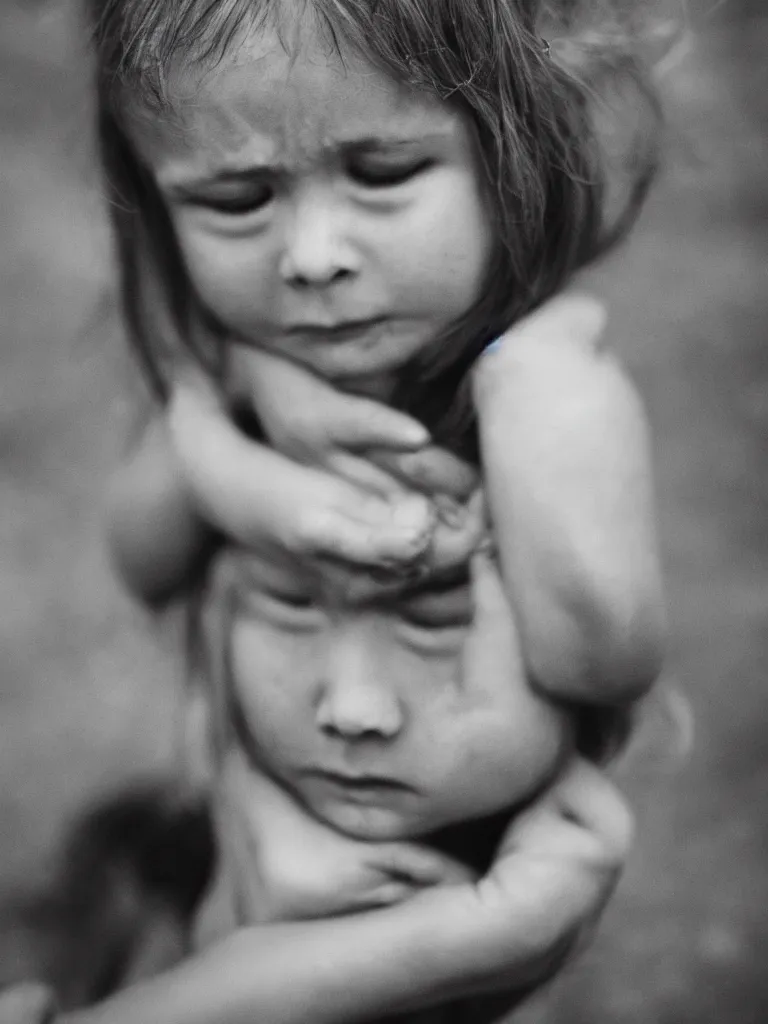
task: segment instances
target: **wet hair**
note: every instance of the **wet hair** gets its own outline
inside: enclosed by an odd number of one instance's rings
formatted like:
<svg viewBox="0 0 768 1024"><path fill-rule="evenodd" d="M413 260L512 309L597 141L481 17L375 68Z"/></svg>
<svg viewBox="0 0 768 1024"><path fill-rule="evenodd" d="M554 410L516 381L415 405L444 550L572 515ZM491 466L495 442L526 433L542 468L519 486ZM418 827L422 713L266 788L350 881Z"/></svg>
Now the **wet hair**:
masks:
<svg viewBox="0 0 768 1024"><path fill-rule="evenodd" d="M214 375L224 372L227 334L199 301L187 276L168 213L152 177L132 146L125 122L139 111L155 119L175 117L168 84L178 63L205 71L215 66L253 30L270 21L278 27L286 6L301 17L310 12L340 55L351 45L397 80L427 91L468 114L475 133L480 167L492 215L495 245L484 287L472 308L401 371L393 403L425 422L438 442L471 459L477 457L466 371L488 341L561 289L576 271L595 260L629 232L654 176L659 152L660 111L643 53L639 3L628 0L88 0L96 51L100 140L120 261L125 317L131 341L159 398L167 396L169 364L190 353Z"/></svg>

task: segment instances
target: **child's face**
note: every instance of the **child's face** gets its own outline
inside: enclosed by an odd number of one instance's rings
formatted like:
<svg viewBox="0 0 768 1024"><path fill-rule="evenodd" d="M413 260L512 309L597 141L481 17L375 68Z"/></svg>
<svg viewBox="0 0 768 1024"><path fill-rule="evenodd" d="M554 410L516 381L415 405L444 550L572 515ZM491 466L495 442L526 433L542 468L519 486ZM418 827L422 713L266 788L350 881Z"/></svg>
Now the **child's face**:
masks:
<svg viewBox="0 0 768 1024"><path fill-rule="evenodd" d="M440 584L434 582L396 595L379 590L362 576L351 590L287 558L254 557L248 564L248 582L230 634L229 685L247 737L243 742L264 770L294 794L317 818L346 833L364 839L402 839L422 836L447 825L488 815L524 801L550 777L573 740L568 714L534 693L525 676L511 615L495 568L487 566L481 607L466 578Z"/></svg>
<svg viewBox="0 0 768 1024"><path fill-rule="evenodd" d="M300 361L326 378L350 381L385 375L402 365L473 305L483 284L492 242L471 133L464 117L438 100L403 87L352 51L340 56L314 31L305 15L289 53L272 30L255 33L236 54L207 76L176 74L171 85L182 127L135 125L135 141L152 168L172 217L191 279L210 311L236 335Z"/></svg>

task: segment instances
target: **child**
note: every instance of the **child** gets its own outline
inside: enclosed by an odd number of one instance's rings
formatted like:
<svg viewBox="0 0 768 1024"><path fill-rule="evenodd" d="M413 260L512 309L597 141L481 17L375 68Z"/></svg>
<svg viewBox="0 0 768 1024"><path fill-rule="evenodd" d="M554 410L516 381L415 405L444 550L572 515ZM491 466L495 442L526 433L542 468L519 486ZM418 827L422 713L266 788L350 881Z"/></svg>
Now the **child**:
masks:
<svg viewBox="0 0 768 1024"><path fill-rule="evenodd" d="M403 841L416 841L461 858L476 873L486 869L501 831L513 813L535 797L579 750L595 759L606 754L620 724L611 716L555 705L531 687L522 662L519 642L492 554L469 539L453 570L405 584L378 583L358 569L340 584L337 572L285 554L230 552L220 557L206 597L205 671L212 714L214 785L224 886L233 887L238 924L320 916L388 903L421 886L467 878L457 864L427 857L422 846L410 861Z"/></svg>
<svg viewBox="0 0 768 1024"><path fill-rule="evenodd" d="M214 657L208 674L216 723L214 805L220 851L217 885L212 894L206 939L240 927L335 916L389 906L435 885L462 886L486 872L509 818L530 803L573 758L574 744L595 739L594 723L579 724L575 714L537 695L526 679L515 632L497 571L487 550L470 556L471 583L461 573L394 587L374 584L362 573L358 587L338 589L334 572L316 573L310 563L286 556L229 554L221 557L208 599L215 620L208 639ZM496 999L489 1005L478 999L417 1020L496 1020L510 1001Z"/></svg>
<svg viewBox="0 0 768 1024"><path fill-rule="evenodd" d="M139 564L138 588L166 596L183 585L205 551L191 496L213 522L245 541L275 540L285 548L378 566L413 563L439 540L432 503L414 496L426 463L391 453L422 449L428 437L476 456L466 372L487 342L555 291L622 232L630 214L605 225L602 169L586 98L593 83L581 84L552 60L535 30L535 17L503 3L419 6L390 4L163 5L107 3L98 16L105 155L123 203L117 208L132 328L170 410L168 426L159 421L123 481L115 512L117 545ZM526 396L534 379L548 402L504 411L525 415L509 442L512 459L485 458L493 524L521 629L527 666L537 686L561 697L613 700L646 687L657 672L659 605L641 420L631 392L609 359L595 349L594 310L570 306L577 335L532 352L524 344L490 355ZM234 409L244 388L232 350L241 342L265 348L249 354L259 392L277 378L285 385L255 403L260 430L290 451L293 462L248 444L218 413L219 399ZM546 387L561 361L607 402L562 408L563 378ZM178 338L184 339L220 390L199 392L180 379ZM297 429L277 403L297 394L315 396L319 414ZM481 367L478 386L481 441L489 452L498 433ZM374 396L425 420L430 434L372 405ZM635 179L625 210L632 213L650 175L650 156ZM619 45L605 47L623 84L632 80L632 65L615 61ZM567 443L567 455L547 476L555 440ZM622 516L629 492L640 500L632 518ZM259 475L239 476L247 450ZM377 419L367 432L359 425L375 408ZM534 454L524 450L532 438L545 442ZM512 485L515 505L499 500Z"/></svg>
<svg viewBox="0 0 768 1024"><path fill-rule="evenodd" d="M636 100L631 109L655 116L655 107L625 34L606 32L587 46L588 66L575 70L554 60L538 34L537 10L485 0L453 7L340 2L163 6L139 1L107 4L97 16L104 156L120 201L115 206L131 333L161 395L169 399L169 423L156 422L114 491L113 537L121 566L137 591L162 600L191 581L208 551L200 515L243 543L272 538L284 547L386 569L440 556L444 518L418 493L425 440L450 441L463 456L478 454L466 372L488 341L559 288L625 232L651 179L655 133L641 122L625 155L632 170L623 195L613 196L590 101L599 89ZM662 622L643 422L634 394L609 355L597 348L594 306L571 306L572 336L529 344L524 331L490 359L508 382L515 404L481 398L478 414L495 533L530 672L537 684L557 698L612 702L644 691L658 672ZM245 416L293 461L247 442L217 411L222 402L234 410L244 391L257 401ZM178 367L186 349L218 384L218 397L186 386ZM579 4L546 9L573 31ZM252 48L260 28L265 31L263 53ZM425 429L395 409L418 416ZM301 56L313 48L321 63Z"/></svg>

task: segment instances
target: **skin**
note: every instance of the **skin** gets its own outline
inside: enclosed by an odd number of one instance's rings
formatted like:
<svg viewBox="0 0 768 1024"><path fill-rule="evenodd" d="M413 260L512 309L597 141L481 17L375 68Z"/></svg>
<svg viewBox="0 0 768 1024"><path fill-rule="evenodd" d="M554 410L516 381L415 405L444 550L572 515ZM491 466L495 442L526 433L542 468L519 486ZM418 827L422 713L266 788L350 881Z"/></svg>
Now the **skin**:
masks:
<svg viewBox="0 0 768 1024"><path fill-rule="evenodd" d="M589 933L615 885L630 842L631 822L624 802L594 767L578 762L571 765L550 789L513 823L488 874L476 883L431 888L388 909L318 921L244 928L171 971L94 1007L61 1016L61 1024L206 1024L243 1024L256 1018L276 1024L341 1024L370 1020L466 996L511 991L518 1002L559 968L568 949ZM7 1019L28 1024L29 1017L11 1016Z"/></svg>
<svg viewBox="0 0 768 1024"><path fill-rule="evenodd" d="M449 992L458 996L510 988L524 990L550 976L562 960L562 950L590 928L612 890L628 847L629 827L626 809L606 781L590 766L575 765L513 825L490 873L478 883L434 888L387 911L313 923L242 930L182 967L100 1006L65 1018L72 1024L153 1021L184 1024L251 1020L255 1014L275 1022L360 1020L442 1001ZM244 482L260 472L260 454L235 442L223 409L198 408L187 417L222 442L214 465L194 446L181 455L163 427L151 433L149 458L173 473L179 487L166 489L165 478L154 476L158 486L149 488L137 462L128 466L128 476L136 470L122 497L147 513L137 535L135 516L118 522L113 539L138 593L154 586L158 601L178 593L208 536L205 519L241 535L264 533L263 518L254 525ZM417 308L357 337L327 338L318 356L317 335L284 337L290 305L281 297L266 341L291 357L351 387L384 396L389 359L379 342L398 343L398 352L409 352L432 315ZM345 191L327 188L328 168L317 188L293 197L284 224L300 232L287 249L301 259L271 260L280 296L303 291L339 295L359 274L335 239L338 223L323 215ZM236 280L248 286L249 239L211 222L206 229L217 256L199 238L200 284L226 260L227 272L213 278L203 296L215 311L220 296L234 315L230 326L251 344L251 313L239 305L244 292L230 287ZM150 165L186 158L190 151L178 134L174 144L137 121L134 137ZM159 574L155 554L166 549L167 531L154 529L153 523L167 523L168 497L175 502L189 541ZM223 155L240 152L251 113L221 111L213 101L209 111L222 122ZM605 690L609 676L582 681L589 698L626 697L619 674ZM183 209L192 232L196 212L203 223L210 212L184 197L171 210L181 238ZM487 254L482 234L479 254L469 242L466 280L479 275ZM321 302L309 311L358 313L357 307ZM339 515L333 533L333 549L354 517ZM218 506L206 497L217 492L222 471L226 479L225 499ZM310 220L295 221L298 198L309 201ZM506 507L500 504L494 517L505 544ZM460 237L447 254L465 253L468 239ZM451 301L465 276L461 269L446 298ZM374 366L384 385L374 385L366 375ZM499 389L485 405L506 405ZM387 298L388 292L370 289L362 297ZM397 255L400 260L411 253L411 237ZM326 287L318 277L316 265L325 266ZM364 562L362 541L353 554ZM292 979L287 1001L285 977Z"/></svg>
<svg viewBox="0 0 768 1024"><path fill-rule="evenodd" d="M170 123L133 114L133 139L155 176L173 221L192 282L209 309L232 334L237 389L262 419L269 441L301 467L247 441L227 420L221 405L175 387L169 415L171 458L163 449L163 428L127 470L112 502L113 544L123 576L150 600L164 601L188 581L206 534L197 514L243 545L270 535L293 553L330 555L368 566L407 565L425 556L436 519L423 498L393 483L382 470L406 463L403 450L423 444L401 419L385 423L372 404L343 407L351 389L386 399L392 372L460 316L478 298L492 243L469 126L458 113L428 95L402 87L355 52L337 53L308 16L249 35L205 75L177 68L168 81L176 117ZM480 361L476 391L484 465L504 577L518 617L529 671L541 688L557 696L613 703L642 695L659 673L665 632L644 417L632 385L599 341L604 317L598 305L578 296L547 308L508 332L501 352ZM153 469L164 459L179 488L146 487L146 463ZM197 509L183 508L186 489Z"/></svg>
<svg viewBox="0 0 768 1024"><path fill-rule="evenodd" d="M570 715L534 693L527 682L509 609L496 565L483 548L450 579L402 586L378 585L359 573L317 572L313 566L277 555L231 553L219 561L219 582L209 602L208 633L215 721L216 813L222 855L219 878L205 915L204 933L219 935L237 926L323 917L394 904L432 886L464 884L473 872L420 840L442 827L518 806L546 787L572 752L573 735ZM240 595L232 619L220 611L233 581Z"/></svg>
<svg viewBox="0 0 768 1024"><path fill-rule="evenodd" d="M306 16L280 33L268 27L249 35L222 64L202 78L177 70L170 83L178 124L172 126L133 119L133 139L153 173L170 212L192 283L209 309L235 337L283 355L348 388L385 395L389 376L466 311L479 294L492 246L489 218L483 202L470 127L464 118L432 96L403 87L355 52L335 50Z"/></svg>
<svg viewBox="0 0 768 1024"><path fill-rule="evenodd" d="M249 745L261 770L285 787L315 818L354 838L374 841L412 839L448 825L515 806L543 787L561 763L572 737L567 713L534 692L528 684L515 630L498 573L487 554L478 554L446 579L426 580L393 593L392 587L374 587L366 576L322 572L300 560L255 554L248 557L241 602L232 627L229 665L232 690L242 709ZM495 651L493 670L478 670L478 646ZM484 599L478 603L477 586L483 587Z"/></svg>

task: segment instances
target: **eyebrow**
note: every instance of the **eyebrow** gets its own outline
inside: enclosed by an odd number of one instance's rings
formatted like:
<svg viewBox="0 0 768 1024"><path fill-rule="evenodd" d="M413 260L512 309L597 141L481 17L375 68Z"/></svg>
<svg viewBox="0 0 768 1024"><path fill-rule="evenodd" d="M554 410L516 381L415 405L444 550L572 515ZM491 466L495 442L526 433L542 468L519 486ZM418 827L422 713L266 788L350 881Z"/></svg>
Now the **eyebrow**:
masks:
<svg viewBox="0 0 768 1024"><path fill-rule="evenodd" d="M223 184L246 184L263 175L284 173L287 169L284 163L266 160L262 162L253 161L238 163L233 160L229 165L225 164L210 171L188 176L182 174L177 178L170 174L162 183L171 190L183 192L191 188ZM451 127L445 129L410 135L373 135L340 141L324 148L326 152L348 155L372 155L394 150L405 150L440 140L451 134ZM164 176L160 174L161 182Z"/></svg>
<svg viewBox="0 0 768 1024"><path fill-rule="evenodd" d="M311 592L318 589L318 580L316 574L309 568L280 553L272 552L262 558L252 553L246 554L238 553L235 559L237 584L241 590L271 588L293 592Z"/></svg>

